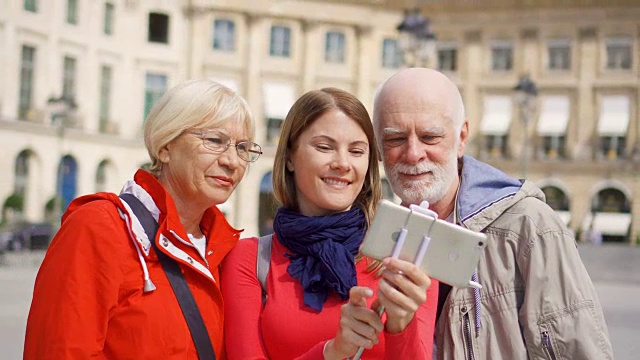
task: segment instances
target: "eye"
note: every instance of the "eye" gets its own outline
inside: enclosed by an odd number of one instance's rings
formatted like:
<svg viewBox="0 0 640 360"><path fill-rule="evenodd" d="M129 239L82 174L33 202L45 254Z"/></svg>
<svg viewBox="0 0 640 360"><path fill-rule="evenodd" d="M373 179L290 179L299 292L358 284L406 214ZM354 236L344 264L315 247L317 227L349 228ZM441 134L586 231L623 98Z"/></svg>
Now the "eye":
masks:
<svg viewBox="0 0 640 360"><path fill-rule="evenodd" d="M442 136L430 135L423 135L425 136L421 136L421 141L426 144L435 144L439 142L442 138Z"/></svg>
<svg viewBox="0 0 640 360"><path fill-rule="evenodd" d="M205 140L206 141L210 144L214 146L222 146L226 145L226 139L223 138L219 136L213 135L206 137Z"/></svg>
<svg viewBox="0 0 640 360"><path fill-rule="evenodd" d="M316 144L314 147L318 150L324 152L331 151L332 149L332 147L331 146L327 144L322 143L320 144Z"/></svg>
<svg viewBox="0 0 640 360"><path fill-rule="evenodd" d="M361 156L366 154L367 153L366 149L360 148L352 148L351 150L350 148L350 153L351 153L357 156Z"/></svg>
<svg viewBox="0 0 640 360"><path fill-rule="evenodd" d="M385 145L393 147L402 145L405 141L406 143L406 138L401 136L397 136L393 137L385 138L383 141Z"/></svg>
<svg viewBox="0 0 640 360"><path fill-rule="evenodd" d="M238 143L237 146L236 145L238 151L244 152L248 152L248 144L244 142L240 142L242 143Z"/></svg>

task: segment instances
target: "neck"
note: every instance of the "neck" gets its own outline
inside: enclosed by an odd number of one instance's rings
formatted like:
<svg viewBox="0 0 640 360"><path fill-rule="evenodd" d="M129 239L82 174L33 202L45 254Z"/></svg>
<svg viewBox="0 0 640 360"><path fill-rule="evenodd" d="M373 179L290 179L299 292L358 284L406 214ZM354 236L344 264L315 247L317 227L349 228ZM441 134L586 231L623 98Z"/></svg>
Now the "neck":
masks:
<svg viewBox="0 0 640 360"><path fill-rule="evenodd" d="M200 223L205 211L206 211L207 207L198 203L197 201L191 201L183 200L179 195L179 193L165 177L161 176L158 179L165 189L166 192L170 195L174 202L179 218L187 233L199 238L203 235L200 229Z"/></svg>
<svg viewBox="0 0 640 360"><path fill-rule="evenodd" d="M200 229L200 223L204 214L204 210L196 209L196 207L191 204L187 204L179 199L174 197L173 197L180 220L184 227L187 233L192 235L197 238L202 237L202 233Z"/></svg>

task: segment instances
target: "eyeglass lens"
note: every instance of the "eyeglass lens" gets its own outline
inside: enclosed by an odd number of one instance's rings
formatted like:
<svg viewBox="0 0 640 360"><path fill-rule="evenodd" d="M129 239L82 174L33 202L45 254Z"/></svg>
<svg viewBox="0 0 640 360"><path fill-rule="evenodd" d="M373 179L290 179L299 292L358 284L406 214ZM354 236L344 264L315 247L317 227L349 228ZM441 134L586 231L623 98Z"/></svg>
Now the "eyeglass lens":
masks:
<svg viewBox="0 0 640 360"><path fill-rule="evenodd" d="M195 133L202 137L205 148L220 153L226 151L231 144L230 138L224 133L216 131L209 131L202 133ZM257 160L261 154L261 147L255 143L247 141L243 141L236 144L233 144L239 157L246 161L252 162Z"/></svg>

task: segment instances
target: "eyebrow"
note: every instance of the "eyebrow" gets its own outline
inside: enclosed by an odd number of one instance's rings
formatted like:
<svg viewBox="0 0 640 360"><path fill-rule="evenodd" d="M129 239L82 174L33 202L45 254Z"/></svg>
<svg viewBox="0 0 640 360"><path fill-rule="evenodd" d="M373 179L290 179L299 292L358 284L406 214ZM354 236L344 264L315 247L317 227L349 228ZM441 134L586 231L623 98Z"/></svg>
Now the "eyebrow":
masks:
<svg viewBox="0 0 640 360"><path fill-rule="evenodd" d="M338 141L329 136L325 135L318 135L313 137L312 136L312 140L320 139L324 139L330 142L335 143ZM361 144L366 146L370 146L368 145L368 141L361 140L357 140L349 143L350 145Z"/></svg>
<svg viewBox="0 0 640 360"><path fill-rule="evenodd" d="M444 127L437 125L433 125L435 126L432 126L420 129L418 132L422 134L427 133L441 133L445 132L445 131ZM390 127L388 127L383 129L383 135L402 135L407 133L408 131L396 128Z"/></svg>

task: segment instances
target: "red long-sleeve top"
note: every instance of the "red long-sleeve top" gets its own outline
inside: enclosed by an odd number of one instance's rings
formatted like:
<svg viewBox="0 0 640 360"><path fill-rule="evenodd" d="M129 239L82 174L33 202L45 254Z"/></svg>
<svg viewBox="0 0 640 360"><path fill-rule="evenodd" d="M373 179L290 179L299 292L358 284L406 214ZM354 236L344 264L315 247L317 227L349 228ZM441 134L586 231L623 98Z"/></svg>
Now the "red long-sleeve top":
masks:
<svg viewBox="0 0 640 360"><path fill-rule="evenodd" d="M233 360L269 359L273 360L298 359L323 359L323 348L326 342L336 336L339 327L340 307L347 302L334 293L330 294L321 312L317 312L303 304L303 289L299 282L286 272L290 261L284 254L291 253L273 236L271 262L267 282L268 301L263 309L261 297L261 287L256 274L257 238L246 239L239 242L224 260L221 272L222 291L225 304L225 341L228 359ZM432 284L427 293L427 301L419 309L410 325L400 334L381 333L378 346L364 352L362 359L431 359L433 344L438 285L437 280L432 280ZM358 286L367 286L376 292L378 279L374 273L366 270L369 259L364 259L356 264ZM375 297L368 300L369 307Z"/></svg>

